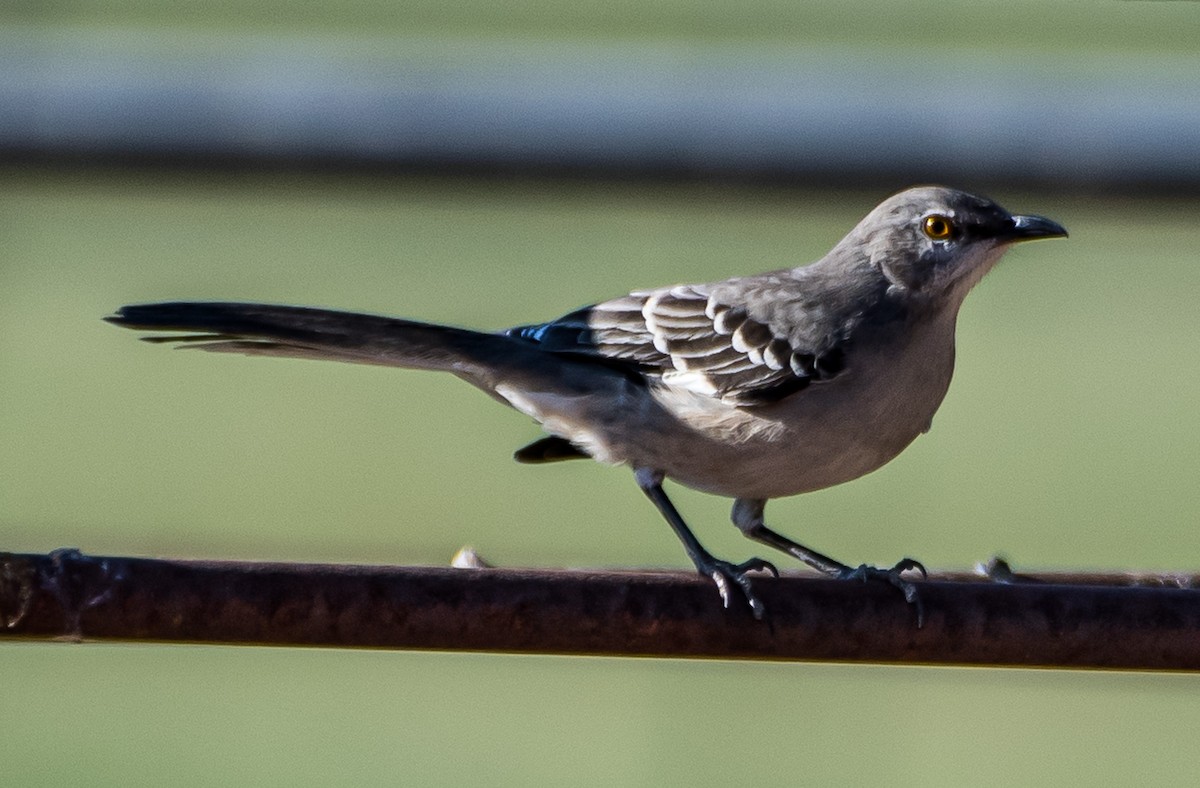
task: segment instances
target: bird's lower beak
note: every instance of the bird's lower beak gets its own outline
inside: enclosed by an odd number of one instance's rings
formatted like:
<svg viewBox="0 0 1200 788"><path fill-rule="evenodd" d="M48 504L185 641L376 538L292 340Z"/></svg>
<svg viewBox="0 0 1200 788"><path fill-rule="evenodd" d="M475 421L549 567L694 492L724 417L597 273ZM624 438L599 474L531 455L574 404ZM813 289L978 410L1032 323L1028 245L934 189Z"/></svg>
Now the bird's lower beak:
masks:
<svg viewBox="0 0 1200 788"><path fill-rule="evenodd" d="M1004 241L1013 242L1043 238L1068 237L1068 232L1063 226L1047 218L1034 215L1014 215L1012 219L1012 225L1008 232L1004 234Z"/></svg>

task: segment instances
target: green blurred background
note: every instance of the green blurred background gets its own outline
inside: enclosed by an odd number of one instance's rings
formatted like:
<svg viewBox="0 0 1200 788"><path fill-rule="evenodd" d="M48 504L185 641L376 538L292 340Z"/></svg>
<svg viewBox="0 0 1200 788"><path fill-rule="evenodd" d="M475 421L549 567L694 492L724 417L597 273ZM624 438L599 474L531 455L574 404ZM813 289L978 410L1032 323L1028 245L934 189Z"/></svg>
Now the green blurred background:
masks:
<svg viewBox="0 0 1200 788"><path fill-rule="evenodd" d="M509 461L510 452L539 434L534 424L448 377L347 365L212 356L147 346L98 320L123 303L169 299L238 299L321 305L493 328L545 318L638 287L756 272L817 258L895 185L770 184L580 178L566 179L327 171L129 167L84 161L33 163L10 160L0 172L0 550L40 552L72 545L88 553L442 565L466 543L500 566L688 567L680 546L623 471L580 462L532 469ZM884 782L902 785L1111 784L1182 781L1193 777L1200 685L1189 676L200 647L0 644L2 780L9 785L575 784L579 785ZM1198 199L1176 192L968 183L1017 211L1047 214L1069 227L1071 240L1017 247L968 301L960 321L959 372L931 432L881 472L843 487L771 504L778 529L848 562L890 563L911 554L932 567L961 569L1001 552L1019 569L1197 570L1200 358L1195 300L1200 287ZM9 7L4 24L177 31L290 31L579 40L661 37L666 43L944 47L946 39L999 58L1067 50L1080 60L1195 50L1199 10L1187 3L977 5L965 13L936 4L645 3L582 7L564 3L343 4L224 2L188 12L151 0L103 5L50 2ZM728 502L675 488L678 503L713 552L737 560L756 552L727 522Z"/></svg>

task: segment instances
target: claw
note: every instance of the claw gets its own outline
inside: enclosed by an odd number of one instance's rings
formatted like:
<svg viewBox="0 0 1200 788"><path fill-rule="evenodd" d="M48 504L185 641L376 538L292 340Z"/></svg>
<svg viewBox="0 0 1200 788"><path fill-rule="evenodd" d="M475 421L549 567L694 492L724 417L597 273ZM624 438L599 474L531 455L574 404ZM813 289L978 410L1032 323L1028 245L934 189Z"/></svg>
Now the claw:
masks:
<svg viewBox="0 0 1200 788"><path fill-rule="evenodd" d="M924 625L924 607L916 585L902 576L905 571L919 571L923 579L927 578L927 572L921 563L911 558L904 558L888 570L864 564L854 569L847 568L837 574L838 579L869 581L874 580L882 580L900 590L907 603L915 607L918 629Z"/></svg>
<svg viewBox="0 0 1200 788"><path fill-rule="evenodd" d="M770 562L760 558L752 558L739 564L734 568L740 572L744 572L763 571L768 572L776 578L781 577L778 569Z"/></svg>
<svg viewBox="0 0 1200 788"><path fill-rule="evenodd" d="M755 618L760 621L765 613L765 607L753 592L748 574L755 571L767 571L778 579L780 573L772 563L759 558L753 558L736 565L719 559L714 559L701 569L701 573L711 578L716 585L724 606L727 610L731 603L731 584L736 584L747 601Z"/></svg>

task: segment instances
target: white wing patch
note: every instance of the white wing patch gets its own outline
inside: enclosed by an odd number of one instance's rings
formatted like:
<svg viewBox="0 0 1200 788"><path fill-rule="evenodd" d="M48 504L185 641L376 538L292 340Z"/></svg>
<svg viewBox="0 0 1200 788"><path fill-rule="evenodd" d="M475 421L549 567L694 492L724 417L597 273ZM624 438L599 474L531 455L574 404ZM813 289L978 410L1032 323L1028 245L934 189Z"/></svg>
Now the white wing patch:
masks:
<svg viewBox="0 0 1200 788"><path fill-rule="evenodd" d="M643 298L640 311L645 331L654 349L669 359L670 369L664 369L660 377L664 384L723 399L733 404L745 404L772 399L774 393L787 389L787 393L805 387L812 376L813 366L795 353L785 338L776 336L767 325L752 319L745 308L719 303L701 286L684 285L668 289L639 293L618 301L627 314L629 299Z"/></svg>

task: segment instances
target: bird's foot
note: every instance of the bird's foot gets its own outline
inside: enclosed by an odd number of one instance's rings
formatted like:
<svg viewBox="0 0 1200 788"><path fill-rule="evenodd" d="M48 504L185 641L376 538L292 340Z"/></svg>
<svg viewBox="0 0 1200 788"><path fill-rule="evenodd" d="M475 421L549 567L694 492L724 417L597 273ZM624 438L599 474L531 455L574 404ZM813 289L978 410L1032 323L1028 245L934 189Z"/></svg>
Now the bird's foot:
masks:
<svg viewBox="0 0 1200 788"><path fill-rule="evenodd" d="M699 572L713 580L721 597L725 608L730 608L732 595L732 586L738 587L748 603L755 618L761 620L765 612L765 607L753 592L748 574L757 571L765 571L778 578L780 573L772 563L759 558L753 558L736 565L726 561L710 557L698 565Z"/></svg>
<svg viewBox="0 0 1200 788"><path fill-rule="evenodd" d="M917 627L922 628L924 620L924 610L917 586L911 581L904 578L904 573L911 570L919 571L923 579L927 577L927 573L922 563L910 558L904 558L888 570L865 564L853 569L846 567L837 573L838 579L868 581L875 580L885 581L902 592L907 603L914 606L917 618Z"/></svg>

